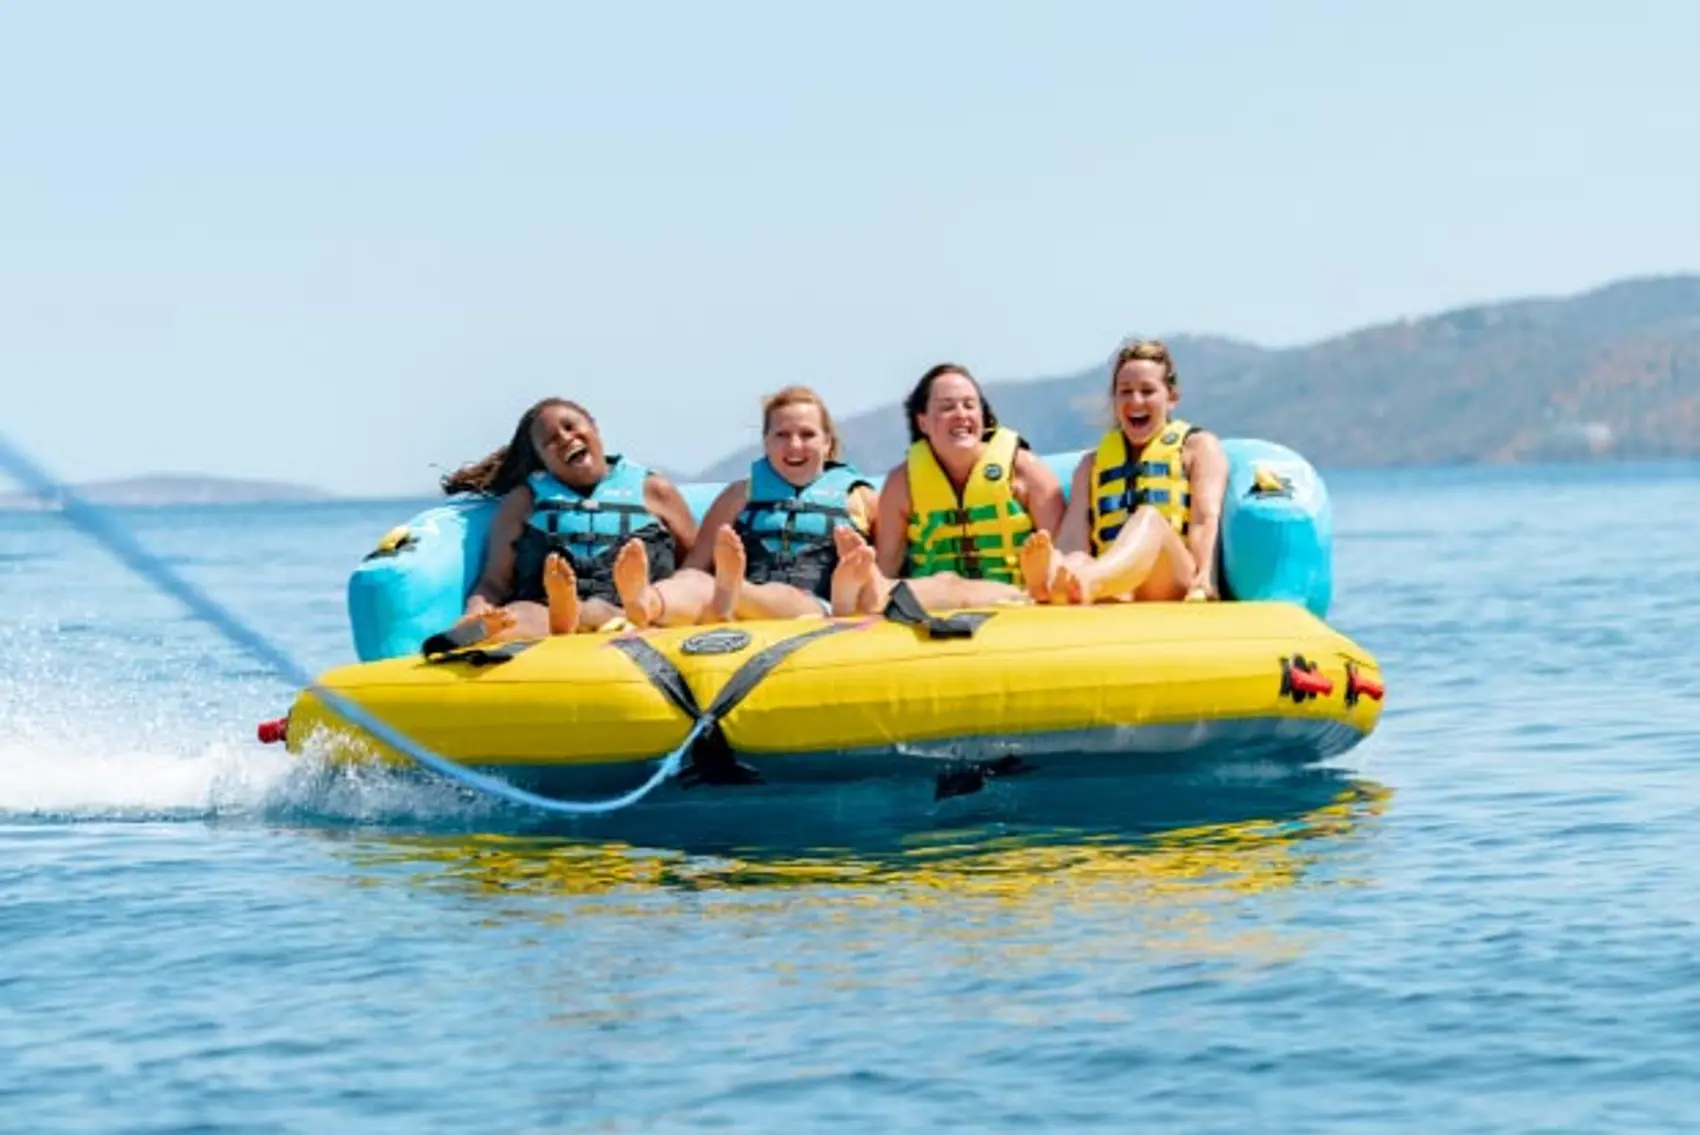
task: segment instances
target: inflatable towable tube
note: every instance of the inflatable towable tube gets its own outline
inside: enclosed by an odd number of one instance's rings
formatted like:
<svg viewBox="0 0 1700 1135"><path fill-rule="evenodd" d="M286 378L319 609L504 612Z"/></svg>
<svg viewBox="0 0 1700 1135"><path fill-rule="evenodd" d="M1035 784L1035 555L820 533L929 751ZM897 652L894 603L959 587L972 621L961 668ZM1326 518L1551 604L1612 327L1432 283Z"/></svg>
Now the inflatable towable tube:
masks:
<svg viewBox="0 0 1700 1135"><path fill-rule="evenodd" d="M1325 619L1332 597L1332 513L1326 488L1319 474L1303 457L1282 445L1255 439L1222 439L1230 467L1220 535L1219 578L1223 600L1292 602ZM351 574L346 598L356 654L362 662L415 655L426 638L456 621L481 571L490 530L499 502L492 498L457 498L427 509L389 532ZM682 483L678 487L699 523L724 483ZM1082 450L1043 457L1067 490ZM883 477L870 475L877 487Z"/></svg>

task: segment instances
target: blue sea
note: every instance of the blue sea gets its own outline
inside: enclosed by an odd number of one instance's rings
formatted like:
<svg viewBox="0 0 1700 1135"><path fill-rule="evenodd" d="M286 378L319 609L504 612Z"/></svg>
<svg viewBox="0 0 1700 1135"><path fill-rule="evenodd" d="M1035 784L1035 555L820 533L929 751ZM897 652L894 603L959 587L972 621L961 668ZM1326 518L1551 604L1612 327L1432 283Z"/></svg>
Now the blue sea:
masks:
<svg viewBox="0 0 1700 1135"><path fill-rule="evenodd" d="M0 514L0 1129L23 1132L908 1131L1665 1131L1700 1128L1700 581L1695 565L1700 465L1330 474L1338 527L1335 623L1381 658L1389 687L1380 731L1334 765L1301 773L1251 761L1111 777L1087 792L1021 777L935 804L929 787L801 791L752 806L731 788L603 825L564 824L416 777L330 773L254 741L255 724L287 710L292 690L52 514ZM414 502L124 511L139 539L314 672L352 658L342 596L348 570Z"/></svg>

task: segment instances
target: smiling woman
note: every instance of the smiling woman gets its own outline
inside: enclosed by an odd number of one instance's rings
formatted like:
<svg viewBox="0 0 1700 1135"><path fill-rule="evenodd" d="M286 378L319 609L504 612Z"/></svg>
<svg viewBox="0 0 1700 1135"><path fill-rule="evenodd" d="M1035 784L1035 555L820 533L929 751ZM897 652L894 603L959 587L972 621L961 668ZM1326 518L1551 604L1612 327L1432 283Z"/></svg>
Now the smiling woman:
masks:
<svg viewBox="0 0 1700 1135"><path fill-rule="evenodd" d="M1035 599L1079 604L1103 601L1205 599L1218 598L1215 576L1220 522L1229 466L1217 436L1171 415L1181 396L1177 371L1167 345L1155 339L1125 344L1112 363L1109 392L1116 419L1095 450L1082 455L1073 476L1068 509L1054 548L1049 536L1037 536L1023 548L1026 588Z"/></svg>
<svg viewBox="0 0 1700 1135"><path fill-rule="evenodd" d="M665 616L668 625L747 619L821 617L834 613L832 588L845 528L863 537L870 533L876 503L871 480L841 459L834 422L823 400L810 388L792 385L763 400L763 455L751 464L748 477L725 486L705 513L701 531L710 537L699 541L674 579L622 591L628 616L637 625L650 625Z"/></svg>
<svg viewBox="0 0 1700 1135"><path fill-rule="evenodd" d="M875 557L861 569L870 575L860 608L877 609L894 578L905 577L924 606L950 608L1024 600L1021 548L1035 532L1054 533L1066 507L1059 480L1045 462L1032 453L1016 432L1000 423L967 367L942 362L924 373L904 403L911 443L905 461L889 472L880 495Z"/></svg>
<svg viewBox="0 0 1700 1135"><path fill-rule="evenodd" d="M698 535L694 518L676 487L658 473L620 456L607 454L594 419L579 403L548 397L524 412L508 445L442 479L445 493L468 492L501 497L480 576L466 601L464 617L426 649L600 629L621 615L620 594L672 577L674 565L690 553ZM676 586L689 589L694 581L685 577Z"/></svg>

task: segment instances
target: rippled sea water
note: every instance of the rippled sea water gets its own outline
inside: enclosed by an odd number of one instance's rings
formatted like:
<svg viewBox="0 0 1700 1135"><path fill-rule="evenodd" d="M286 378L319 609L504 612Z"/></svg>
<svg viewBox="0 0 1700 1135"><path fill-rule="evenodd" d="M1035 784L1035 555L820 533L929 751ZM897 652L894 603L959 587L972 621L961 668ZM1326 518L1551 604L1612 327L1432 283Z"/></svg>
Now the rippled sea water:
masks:
<svg viewBox="0 0 1700 1135"><path fill-rule="evenodd" d="M959 801L867 788L800 793L753 806L724 795L598 826L563 825L410 779L329 775L252 742L254 724L286 709L290 691L52 516L0 513L0 1126L16 1131L917 1130L1664 1130L1700 1125L1700 584L1700 466L1331 475L1339 526L1335 623L1380 656L1389 693L1380 732L1333 767L1300 773L1252 764L1129 776L1084 793L1021 777ZM412 503L127 512L140 538L315 671L350 658L341 596L348 569Z"/></svg>

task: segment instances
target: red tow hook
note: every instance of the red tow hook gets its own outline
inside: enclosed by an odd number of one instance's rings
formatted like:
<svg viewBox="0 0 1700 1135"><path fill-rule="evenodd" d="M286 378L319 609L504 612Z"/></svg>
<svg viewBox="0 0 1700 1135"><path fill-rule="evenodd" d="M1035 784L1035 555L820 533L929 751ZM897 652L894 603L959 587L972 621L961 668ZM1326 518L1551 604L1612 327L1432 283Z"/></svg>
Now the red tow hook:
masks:
<svg viewBox="0 0 1700 1135"><path fill-rule="evenodd" d="M1291 696L1295 703L1301 703L1308 698L1325 697L1332 693L1335 684L1321 672L1319 664L1308 662L1302 655L1296 654L1289 659L1282 659L1282 678L1280 696Z"/></svg>
<svg viewBox="0 0 1700 1135"><path fill-rule="evenodd" d="M287 741L288 715L276 719L259 723L256 731L259 742L263 744L271 744Z"/></svg>
<svg viewBox="0 0 1700 1135"><path fill-rule="evenodd" d="M1380 702L1384 696L1384 684L1362 674L1355 663L1349 662L1346 664L1347 680L1345 700L1348 707L1353 706L1362 695Z"/></svg>

